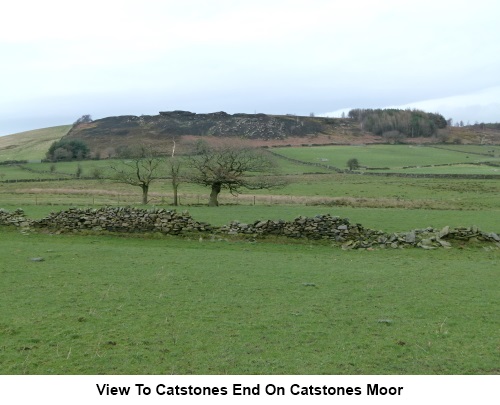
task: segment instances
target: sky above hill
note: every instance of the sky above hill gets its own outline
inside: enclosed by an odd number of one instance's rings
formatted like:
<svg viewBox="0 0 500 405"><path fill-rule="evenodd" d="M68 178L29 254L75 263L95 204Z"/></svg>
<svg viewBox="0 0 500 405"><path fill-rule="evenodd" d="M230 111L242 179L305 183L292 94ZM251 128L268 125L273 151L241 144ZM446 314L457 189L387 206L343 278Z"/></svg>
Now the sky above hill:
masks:
<svg viewBox="0 0 500 405"><path fill-rule="evenodd" d="M95 119L113 115L156 114L160 111L185 110L201 113L220 111L229 112L337 116L351 108L417 108L440 113L456 122L500 122L500 2L496 0L421 0L417 2L394 0L363 1L359 0L254 0L250 1L226 0L141 0L88 0L84 2L61 0L16 0L2 5L0 29L0 135L73 122L83 114L89 114Z"/></svg>

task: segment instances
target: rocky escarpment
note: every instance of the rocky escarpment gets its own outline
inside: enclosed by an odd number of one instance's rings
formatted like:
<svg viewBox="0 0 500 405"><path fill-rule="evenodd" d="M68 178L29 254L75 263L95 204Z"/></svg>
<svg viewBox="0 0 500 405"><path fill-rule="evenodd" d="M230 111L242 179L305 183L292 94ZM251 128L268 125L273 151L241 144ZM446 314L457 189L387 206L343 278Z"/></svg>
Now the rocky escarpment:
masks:
<svg viewBox="0 0 500 405"><path fill-rule="evenodd" d="M290 116L278 116L263 114L230 114L223 112L200 114L187 111L171 111L169 112L161 112L157 115L151 116L120 116L104 118L87 123L82 123L74 126L67 136L82 139L106 135L128 136L132 134L161 136L184 135L214 136L219 137L236 136L251 139L283 139L290 136L305 136L329 131L333 126L341 124L340 120L325 118Z"/></svg>
<svg viewBox="0 0 500 405"><path fill-rule="evenodd" d="M262 114L228 114L223 112L200 114L184 111L174 111L170 112L161 112L157 122L163 133L182 135L204 135L222 137L238 136L248 139L284 139L290 136L305 136L327 131L334 121L320 118L289 116L277 116Z"/></svg>
<svg viewBox="0 0 500 405"><path fill-rule="evenodd" d="M340 119L286 115L248 114L230 114L223 112L200 114L187 111L161 112L157 115L129 116L116 116L75 124L63 139L71 140L75 139L85 142L95 155L98 151L101 158L116 156L120 148L145 143L154 145L161 149L169 149L168 145L175 139L181 152L184 138L197 137L213 138L218 139L235 138L240 142L285 142L287 138L304 139L320 136L326 137L350 134L349 142L353 141L352 137L356 137L367 134L362 132L358 123L348 119ZM188 152L189 148L184 144L184 152Z"/></svg>
<svg viewBox="0 0 500 405"><path fill-rule="evenodd" d="M416 247L425 249L450 248L453 241L464 242L471 241L495 243L500 248L500 238L495 232L483 232L477 226L457 228L446 227L439 229L429 227L406 232L390 233L365 228L360 224L352 224L349 219L328 215L318 215L314 217L298 217L291 221L277 220L260 220L250 224L234 221L227 225L219 227L196 221L186 212L179 213L163 209L155 209L117 208L108 207L97 209L71 209L52 214L40 220L31 220L26 218L23 211L19 209L10 214L7 210L0 209L0 225L11 225L19 227L25 231L29 229L45 229L58 233L88 230L96 232L104 231L117 232L156 232L176 235L198 233L214 235L240 235L255 238L273 235L298 239L327 240L345 249L399 248Z"/></svg>

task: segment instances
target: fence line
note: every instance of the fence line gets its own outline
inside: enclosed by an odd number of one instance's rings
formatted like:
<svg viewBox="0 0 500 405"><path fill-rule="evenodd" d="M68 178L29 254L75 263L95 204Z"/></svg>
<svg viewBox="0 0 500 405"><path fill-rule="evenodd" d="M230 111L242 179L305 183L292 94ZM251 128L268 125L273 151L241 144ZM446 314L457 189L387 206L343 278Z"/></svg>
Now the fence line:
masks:
<svg viewBox="0 0 500 405"><path fill-rule="evenodd" d="M371 198L308 196L274 195L242 194L235 196L228 194L223 194L218 196L220 205L257 206L295 205L300 206L346 206L400 208L428 208L432 206L435 209L450 208L446 202L427 200L412 201L394 198ZM128 206L141 206L141 193L131 194L110 195L96 194L64 194L31 194L23 195L23 205L58 206L77 206L92 207L115 206L121 207ZM178 193L179 202L178 209L194 206L208 206L209 194L183 193ZM173 194L155 194L148 203L149 206L168 207L173 207ZM15 204L17 200L10 201L2 197L2 203Z"/></svg>
<svg viewBox="0 0 500 405"><path fill-rule="evenodd" d="M58 193L54 194L50 192L46 194L42 193L33 194L28 193L23 196L24 203L36 205L67 205L90 206L114 206L141 205L141 197L140 193L115 195ZM268 205L290 204L295 205L333 203L336 198L322 197L311 197L284 195L275 195L241 194L234 196L227 194L223 194L218 197L219 204L224 205L245 205L249 206L262 205L270 206ZM178 198L179 206L203 206L208 205L209 199L209 194L179 193ZM152 195L147 205L168 206L173 206L173 194ZM10 201L7 199L3 199L5 203Z"/></svg>

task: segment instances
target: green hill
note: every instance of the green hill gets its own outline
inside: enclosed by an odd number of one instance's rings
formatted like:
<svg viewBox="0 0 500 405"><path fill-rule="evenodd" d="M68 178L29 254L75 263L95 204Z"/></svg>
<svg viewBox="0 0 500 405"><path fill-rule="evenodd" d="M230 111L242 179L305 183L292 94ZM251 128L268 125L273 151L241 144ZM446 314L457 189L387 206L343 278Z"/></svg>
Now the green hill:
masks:
<svg viewBox="0 0 500 405"><path fill-rule="evenodd" d="M46 128L28 131L0 137L0 161L13 160L39 160L44 158L47 151L53 142L62 138L71 129L72 125L62 125L53 127Z"/></svg>

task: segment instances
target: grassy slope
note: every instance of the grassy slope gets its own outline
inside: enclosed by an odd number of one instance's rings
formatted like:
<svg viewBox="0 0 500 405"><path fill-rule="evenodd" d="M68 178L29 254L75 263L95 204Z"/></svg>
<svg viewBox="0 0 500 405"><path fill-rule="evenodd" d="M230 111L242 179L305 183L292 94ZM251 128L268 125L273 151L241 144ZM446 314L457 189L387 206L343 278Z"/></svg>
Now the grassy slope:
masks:
<svg viewBox="0 0 500 405"><path fill-rule="evenodd" d="M0 161L9 160L37 160L45 158L45 154L53 142L58 140L66 134L72 125L63 125L54 127L47 128L29 131L11 135L0 137Z"/></svg>
<svg viewBox="0 0 500 405"><path fill-rule="evenodd" d="M231 242L202 242L171 238L156 240L117 237L26 235L1 229L0 240L3 249L12 253L5 256L1 263L0 305L11 310L0 313L0 366L1 374L421 374L498 374L498 277L499 251L473 248L434 251L412 250L347 252L320 245ZM45 257L44 262L32 262L30 257Z"/></svg>

